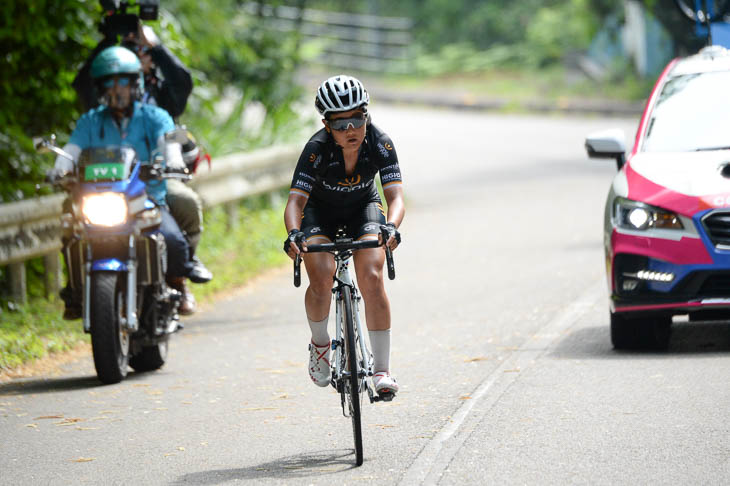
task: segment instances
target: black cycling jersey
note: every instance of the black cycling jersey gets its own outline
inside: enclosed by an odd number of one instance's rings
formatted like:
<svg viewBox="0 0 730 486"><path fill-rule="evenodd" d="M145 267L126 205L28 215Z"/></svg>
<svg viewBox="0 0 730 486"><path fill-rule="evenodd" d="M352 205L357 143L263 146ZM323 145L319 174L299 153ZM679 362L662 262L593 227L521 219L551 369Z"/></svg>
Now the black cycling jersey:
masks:
<svg viewBox="0 0 730 486"><path fill-rule="evenodd" d="M380 200L374 181L375 175L379 172L383 189L395 184L401 184L401 175L396 153L391 139L373 124L368 124L365 138L361 147L353 173L348 176L345 171L344 155L341 148L335 143L333 138L324 128L319 131L307 142L297 164L291 186L290 192L310 197L308 204L320 208L332 207L337 208L357 206Z"/></svg>

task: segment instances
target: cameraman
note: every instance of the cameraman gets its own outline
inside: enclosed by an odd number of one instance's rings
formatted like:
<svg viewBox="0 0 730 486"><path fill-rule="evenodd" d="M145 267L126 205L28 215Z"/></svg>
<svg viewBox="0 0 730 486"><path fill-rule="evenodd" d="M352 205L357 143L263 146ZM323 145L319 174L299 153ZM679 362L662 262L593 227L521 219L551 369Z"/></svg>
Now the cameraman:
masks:
<svg viewBox="0 0 730 486"><path fill-rule="evenodd" d="M159 106L165 110L175 119L183 113L193 86L191 73L176 56L162 44L152 28L136 20L136 29L110 22L108 17L102 24L101 30L105 37L94 50L74 80L73 86L86 109L99 105L90 71L91 62L97 53L108 47L116 44L118 35L122 38L121 45L135 53L141 64L144 77L144 91L141 98L141 103ZM203 228L202 201L194 190L180 180L169 180L167 186L167 202L172 215L186 236L190 246L190 255L193 265L192 274L197 281L211 280L212 274L195 255ZM184 315L192 314L197 309L194 296L187 286L186 280L182 280L172 286L182 293L180 313ZM183 155L187 162L187 153L197 152L197 146L192 142L182 148L188 151Z"/></svg>
<svg viewBox="0 0 730 486"><path fill-rule="evenodd" d="M190 72L178 58L167 48L162 44L152 28L138 22L136 31L128 32L123 36L121 45L136 53L142 64L144 74L145 90L143 102L159 106L167 111L175 120L184 112L188 98L192 91L193 83ZM83 105L85 111L100 105L94 93L94 88L90 73L91 62L99 52L106 48L117 44L117 33L107 29L104 37L91 54L72 83Z"/></svg>

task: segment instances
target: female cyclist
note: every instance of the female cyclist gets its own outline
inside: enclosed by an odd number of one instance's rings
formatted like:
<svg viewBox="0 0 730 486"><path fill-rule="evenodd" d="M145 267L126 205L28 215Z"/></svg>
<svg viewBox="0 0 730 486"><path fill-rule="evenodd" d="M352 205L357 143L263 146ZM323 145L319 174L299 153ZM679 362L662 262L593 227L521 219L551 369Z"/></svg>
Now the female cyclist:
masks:
<svg viewBox="0 0 730 486"><path fill-rule="evenodd" d="M386 244L393 250L397 247L396 234L404 215L404 202L400 169L393 143L385 133L372 124L368 110L369 96L362 83L352 76L340 75L325 80L317 90L315 106L323 118L324 128L315 133L305 146L296 167L284 216L288 237L283 247L292 259L300 252L297 242L303 247L302 255L309 281L305 296L305 309L311 332L309 375L316 385L324 387L330 383L330 338L327 328L335 263L332 255L325 253L307 253L306 243L316 244L334 241L337 225L346 224L349 237L358 240L379 238L381 226L386 226L390 235ZM356 276L365 304L366 319L374 360L373 386L378 393L397 393L399 386L390 373L390 306L383 283L384 248L357 250L353 256ZM387 205L387 219L375 183L375 176L379 173Z"/></svg>

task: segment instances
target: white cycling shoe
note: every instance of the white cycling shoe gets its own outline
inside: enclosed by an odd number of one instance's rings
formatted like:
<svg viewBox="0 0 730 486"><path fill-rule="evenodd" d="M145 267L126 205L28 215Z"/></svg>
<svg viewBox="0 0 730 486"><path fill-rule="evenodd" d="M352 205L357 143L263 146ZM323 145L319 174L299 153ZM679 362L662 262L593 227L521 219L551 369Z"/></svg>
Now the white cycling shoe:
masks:
<svg viewBox="0 0 730 486"><path fill-rule="evenodd" d="M309 375L311 379L317 386L324 387L328 386L330 383L330 374L331 374L329 358L330 358L330 346L329 344L321 346L316 345L312 342L310 342L309 349L310 353L309 366Z"/></svg>
<svg viewBox="0 0 730 486"><path fill-rule="evenodd" d="M396 381L389 373L390 372L381 371L375 373L372 378L374 386L376 393L380 394L385 393L390 393L395 394L399 391L399 387Z"/></svg>

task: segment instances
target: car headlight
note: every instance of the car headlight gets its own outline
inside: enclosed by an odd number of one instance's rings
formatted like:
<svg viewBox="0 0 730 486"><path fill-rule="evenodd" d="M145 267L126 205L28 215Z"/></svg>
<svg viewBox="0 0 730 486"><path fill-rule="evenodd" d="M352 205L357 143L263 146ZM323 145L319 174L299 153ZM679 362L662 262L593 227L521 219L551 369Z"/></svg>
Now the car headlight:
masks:
<svg viewBox="0 0 730 486"><path fill-rule="evenodd" d="M632 230L667 229L683 229L682 222L677 214L660 208L636 201L620 197L617 197L614 203L614 212L615 224L620 228Z"/></svg>
<svg viewBox="0 0 730 486"><path fill-rule="evenodd" d="M110 227L122 224L126 221L128 211L126 199L122 194L108 192L83 196L82 208L82 212L87 222L93 225L105 226Z"/></svg>

